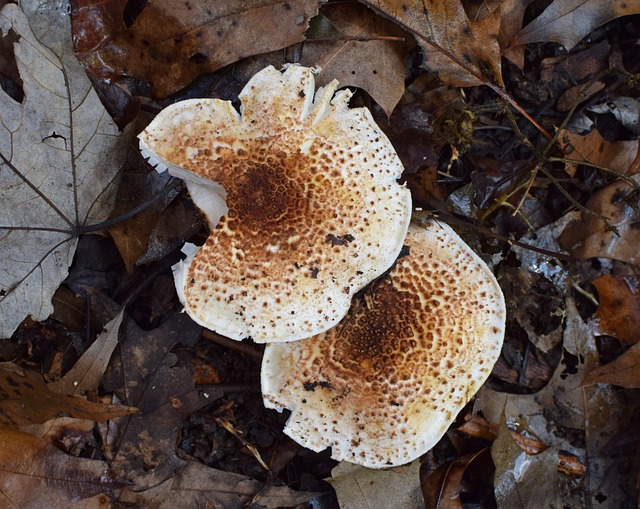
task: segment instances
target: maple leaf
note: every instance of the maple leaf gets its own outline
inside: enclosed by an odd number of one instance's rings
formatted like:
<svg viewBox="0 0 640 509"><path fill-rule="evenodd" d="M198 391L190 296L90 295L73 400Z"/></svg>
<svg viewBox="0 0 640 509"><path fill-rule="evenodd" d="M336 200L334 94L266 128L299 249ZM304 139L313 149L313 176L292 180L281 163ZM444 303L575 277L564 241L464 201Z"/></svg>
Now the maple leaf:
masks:
<svg viewBox="0 0 640 509"><path fill-rule="evenodd" d="M24 318L30 314L34 320L46 319L53 310L50 297L67 275L74 252L78 235L106 218L111 210L116 189L118 171L125 158L129 136L120 132L105 111L71 49L69 20L63 3L42 4L34 0L22 2L23 11L14 4L7 4L0 13L0 29L5 34L11 30L20 38L14 47L17 65L23 82L24 98L21 105L1 91L0 131L0 252L3 262L0 272L0 335L9 337Z"/></svg>
<svg viewBox="0 0 640 509"><path fill-rule="evenodd" d="M587 35L598 27L620 16L640 13L640 3L621 0L608 1L596 0L554 0L539 16L520 31L511 42L511 46L522 45L535 42L556 42L562 44L568 51L575 46Z"/></svg>

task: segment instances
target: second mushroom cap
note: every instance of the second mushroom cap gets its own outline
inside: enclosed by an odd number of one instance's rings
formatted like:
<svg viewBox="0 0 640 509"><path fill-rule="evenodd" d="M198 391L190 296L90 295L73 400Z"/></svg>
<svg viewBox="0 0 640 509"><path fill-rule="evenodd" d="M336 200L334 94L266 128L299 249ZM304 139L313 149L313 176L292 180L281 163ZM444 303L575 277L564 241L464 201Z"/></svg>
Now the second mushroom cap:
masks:
<svg viewBox="0 0 640 509"><path fill-rule="evenodd" d="M292 410L284 431L299 443L317 452L332 446L332 457L372 468L380 468L408 463L433 447L446 431L459 412L487 378L500 353L505 327L505 302L497 281L487 266L447 225L430 220L422 226L411 225L406 240L410 253L401 257L388 275L375 283L368 297L355 299L349 312L340 324L319 336L292 343L266 345L261 372L263 398L266 407Z"/></svg>

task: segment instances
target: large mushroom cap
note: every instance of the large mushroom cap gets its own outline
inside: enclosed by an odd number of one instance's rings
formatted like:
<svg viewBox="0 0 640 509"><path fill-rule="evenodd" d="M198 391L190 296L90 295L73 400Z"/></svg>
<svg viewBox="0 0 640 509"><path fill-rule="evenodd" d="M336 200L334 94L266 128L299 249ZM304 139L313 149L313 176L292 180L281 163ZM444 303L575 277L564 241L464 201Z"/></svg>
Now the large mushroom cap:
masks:
<svg viewBox="0 0 640 509"><path fill-rule="evenodd" d="M487 378L500 352L504 334L505 306L503 295L492 273L480 258L446 225L429 220L424 227L411 225L405 242L410 254L400 258L388 276L377 282L369 298L355 299L349 312L338 326L318 336L293 343L267 345L262 366L262 389L265 406L280 410L287 408L292 410L284 431L302 445L316 451L332 446L332 457L374 468L400 465L411 461L434 446L460 411Z"/></svg>
<svg viewBox="0 0 640 509"><path fill-rule="evenodd" d="M391 266L402 246L410 218L411 208L409 191L396 182L403 168L391 145L365 108L348 109L349 91L335 93L336 81L315 93L312 69L291 65L282 73L269 66L254 76L240 94L242 106L240 115L229 102L212 99L188 100L164 109L140 136L142 152L154 163L187 179L191 195L208 192L214 202L221 194L211 183L219 183L225 191L227 210L207 214L212 231L206 243L175 271L176 284L187 312L195 321L233 339L253 338L256 342L289 341L312 336L335 325L348 311L352 295ZM180 174L181 167L197 177ZM207 200L195 198L196 206Z"/></svg>

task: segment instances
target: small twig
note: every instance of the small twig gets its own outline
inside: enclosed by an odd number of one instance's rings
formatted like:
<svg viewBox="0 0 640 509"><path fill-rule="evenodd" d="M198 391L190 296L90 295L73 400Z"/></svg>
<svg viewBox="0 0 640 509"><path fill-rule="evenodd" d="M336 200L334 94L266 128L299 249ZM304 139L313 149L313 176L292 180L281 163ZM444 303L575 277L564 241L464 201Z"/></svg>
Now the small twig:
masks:
<svg viewBox="0 0 640 509"><path fill-rule="evenodd" d="M318 42L347 41L364 42L375 41L377 40L395 42L405 42L405 37L389 36L357 36L335 35L336 36L314 37L305 40L305 44L309 43Z"/></svg>
<svg viewBox="0 0 640 509"><path fill-rule="evenodd" d="M137 215L155 204L171 192L182 186L182 181L179 179L173 179L170 183L163 188L160 192L136 207L123 214L99 223L87 226L82 226L78 228L77 235L81 234L94 232L108 229L121 223Z"/></svg>
<svg viewBox="0 0 640 509"><path fill-rule="evenodd" d="M251 356L257 359L262 359L263 354L250 345L242 342L229 339L206 329L202 329L201 336L206 339L210 340L222 346L233 349Z"/></svg>

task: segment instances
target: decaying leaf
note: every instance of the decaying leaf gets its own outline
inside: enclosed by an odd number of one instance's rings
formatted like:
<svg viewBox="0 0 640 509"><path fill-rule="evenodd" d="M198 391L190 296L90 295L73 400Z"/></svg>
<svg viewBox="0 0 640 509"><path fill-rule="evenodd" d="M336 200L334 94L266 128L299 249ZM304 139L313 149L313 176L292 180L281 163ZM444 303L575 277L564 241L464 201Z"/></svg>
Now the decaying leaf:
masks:
<svg viewBox="0 0 640 509"><path fill-rule="evenodd" d="M124 314L124 309L110 322L106 325L104 330L70 370L60 379L49 384L48 389L57 393L71 395L82 395L87 391L97 391L100 380L105 371L113 351L118 343L118 333Z"/></svg>
<svg viewBox="0 0 640 509"><path fill-rule="evenodd" d="M106 390L119 393L125 402L136 405L140 412L121 421L121 433L116 439L113 447L116 452L112 465L115 471L133 481L139 489L157 485L168 479L183 462L177 455L175 450L176 436L183 420L194 411L218 398L220 394L212 391L206 394L196 391L191 372L187 367L177 365L177 356L169 351L177 342L193 346L199 337L200 327L183 314L172 314L161 326L149 331L143 331L129 318L125 319L121 333L120 356L114 359L103 381Z"/></svg>
<svg viewBox="0 0 640 509"><path fill-rule="evenodd" d="M568 131L563 132L559 138L565 146L566 153L565 158L576 163L584 161L621 173L633 174L640 170L635 163L640 157L639 144L638 140L614 141L606 141L596 128L585 135L578 135Z"/></svg>
<svg viewBox="0 0 640 509"><path fill-rule="evenodd" d="M268 509L278 509L284 507L296 507L312 499L318 494L305 492L297 492L285 486L266 485L260 482L235 473L218 470L193 462L184 462L170 479L159 485L144 491L125 489L119 498L120 502L139 504L143 507L152 507L160 509L220 508L229 509L243 509L247 507L264 507Z"/></svg>
<svg viewBox="0 0 640 509"><path fill-rule="evenodd" d="M625 277L606 274L592 281L598 291L599 301L599 306L595 314L598 319L598 329L601 334L611 335L628 344L633 344L640 341L638 333L640 326L640 292L638 286L638 278L631 276Z"/></svg>
<svg viewBox="0 0 640 509"><path fill-rule="evenodd" d="M462 509L463 507L460 495L462 488L464 474L468 467L478 460L489 456L489 450L485 448L476 453L459 457L449 462L443 464L435 470L426 476L421 468L420 474L422 491L425 505L425 509Z"/></svg>
<svg viewBox="0 0 640 509"><path fill-rule="evenodd" d="M495 11L487 14L483 19L472 21L468 19L460 0L368 0L363 3L391 18L415 36L423 51L424 57L423 67L437 74L443 82L456 86L471 86L485 84L503 85L501 69L501 56L498 40L498 35L500 24L499 13Z"/></svg>
<svg viewBox="0 0 640 509"><path fill-rule="evenodd" d="M558 449L549 449L537 455L529 455L521 449L513 438L504 420L499 429L497 438L492 447L492 455L496 469L494 480L494 490L497 504L499 509L519 508L556 507L560 506L560 497L558 489Z"/></svg>
<svg viewBox="0 0 640 509"><path fill-rule="evenodd" d="M68 416L96 421L102 421L116 417L130 414L136 412L135 408L114 404L106 404L94 403L78 397L64 395L51 392L39 374L24 370L11 363L1 363L0 368L0 424L6 426L17 428L21 426L44 422L57 417Z"/></svg>
<svg viewBox="0 0 640 509"><path fill-rule="evenodd" d="M545 10L544 12L520 31L511 42L512 46L527 44L535 42L556 42L562 44L568 51L575 46L587 35L598 27L618 17L628 15L640 13L640 4L632 1L618 0L605 1L597 0L554 0Z"/></svg>
<svg viewBox="0 0 640 509"><path fill-rule="evenodd" d="M163 0L149 0L126 32L106 37L110 40L97 51L85 55L81 59L91 75L99 79L117 79L121 77L134 77L149 83L156 97L165 97L185 86L199 75L217 70L244 57L279 49L301 41L310 18L315 15L322 0L293 0L281 3L263 0L216 2L198 2ZM84 34L97 29L92 25L84 27ZM94 1L85 2L88 6Z"/></svg>
<svg viewBox="0 0 640 509"><path fill-rule="evenodd" d="M628 388L640 388L640 342L638 342L627 351L615 360L603 366L597 368L591 371L584 380L583 385L588 385L600 383L622 386Z"/></svg>
<svg viewBox="0 0 640 509"><path fill-rule="evenodd" d="M110 499L106 494L115 486L115 481L111 476L105 462L70 456L60 451L46 441L29 434L9 428L0 427L0 506L8 508L33 509L45 508L52 509L67 509L77 502L104 493L104 499Z"/></svg>
<svg viewBox="0 0 640 509"><path fill-rule="evenodd" d="M595 257L608 258L625 262L636 265L640 264L640 229L636 228L640 220L640 211L637 206L638 200L637 192L626 183L622 181L617 181L594 194L587 203L588 208L610 219L617 232L608 230L606 224L597 217L592 215L582 214L582 218L569 224L559 239L561 245L566 251L583 260ZM640 174L636 174L631 177L636 183L640 183Z"/></svg>
<svg viewBox="0 0 640 509"><path fill-rule="evenodd" d="M302 55L301 64L311 67L320 66L321 70L316 77L317 86L323 86L336 78L342 86L353 86L365 89L389 117L403 95L405 75L405 60L412 37L389 20L382 18L363 6L356 3L337 3L325 5L319 16L314 19L315 25L313 35L308 32Z"/></svg>
<svg viewBox="0 0 640 509"><path fill-rule="evenodd" d="M523 500L530 495L551 501L553 506L581 507L588 503L596 505L598 500L606 500L611 507L621 507L628 504L630 495L619 488L630 481L630 477L615 468L622 453L605 447L616 432L630 425L630 414L612 387L603 384L583 387L586 374L598 366L598 356L593 331L581 318L572 300L567 298L563 340L564 349L563 358L546 387L535 394L521 395L499 393L485 388L478 396L477 408L491 421L502 425L493 454L496 465L496 495L500 507L520 507L518 500ZM588 465L589 471L601 472L595 485L588 476L580 476L580 469L574 470L579 476L569 477L556 474L561 453L578 459L578 464ZM530 458L513 438L510 429L515 429L548 445L548 449ZM538 487L543 481L547 491L539 494ZM535 476L527 475L527 467L534 468Z"/></svg>
<svg viewBox="0 0 640 509"><path fill-rule="evenodd" d="M127 141L107 115L82 68L77 62L71 48L69 26L64 4L56 2L41 3L34 0L22 2L23 9L37 12L29 20L16 4L7 4L0 14L0 30L4 33L11 30L20 37L14 48L25 96L21 105L1 91L0 128L0 256L3 262L0 268L0 336L9 337L28 314L35 320L43 320L53 312L51 297L68 272L75 248L77 235L86 227L105 219L112 208L117 173L124 159Z"/></svg>
<svg viewBox="0 0 640 509"><path fill-rule="evenodd" d="M334 488L341 508L353 508L400 507L404 509L424 509L419 479L420 462L417 460L409 465L386 470L374 470L344 462L339 463L331 472L332 476L328 481Z"/></svg>

